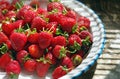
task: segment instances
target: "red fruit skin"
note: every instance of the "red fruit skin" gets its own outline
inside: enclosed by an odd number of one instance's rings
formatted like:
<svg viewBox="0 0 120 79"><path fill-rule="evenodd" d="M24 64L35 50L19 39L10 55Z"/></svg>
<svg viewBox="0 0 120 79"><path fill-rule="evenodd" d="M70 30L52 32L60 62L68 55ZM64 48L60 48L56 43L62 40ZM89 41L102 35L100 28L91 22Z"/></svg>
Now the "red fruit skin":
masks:
<svg viewBox="0 0 120 79"><path fill-rule="evenodd" d="M65 52L61 52L61 51L63 47L64 46L56 45L53 50L52 52L55 57L59 59L62 59L60 58L65 57L60 55L65 55Z"/></svg>
<svg viewBox="0 0 120 79"><path fill-rule="evenodd" d="M34 58L40 58L43 54L44 50L43 52L43 49L39 48L40 47L36 44L33 44L29 46L28 49L30 55Z"/></svg>
<svg viewBox="0 0 120 79"><path fill-rule="evenodd" d="M19 62L21 64L22 64L26 61L24 60L26 56L28 56L29 53L25 50L21 50L17 53L16 58Z"/></svg>
<svg viewBox="0 0 120 79"><path fill-rule="evenodd" d="M67 66L65 67L69 68L73 69L74 67L73 63L71 59L72 58L70 58L66 56L66 57L63 58L61 62L62 67L63 66Z"/></svg>
<svg viewBox="0 0 120 79"><path fill-rule="evenodd" d="M62 30L67 31L65 32L71 33L72 31L72 29L76 23L76 20L72 18L68 17L62 17L64 18L60 18L60 23Z"/></svg>
<svg viewBox="0 0 120 79"><path fill-rule="evenodd" d="M68 17L72 18L76 20L77 16L77 14L72 10L68 10L66 14L64 15L67 17Z"/></svg>
<svg viewBox="0 0 120 79"><path fill-rule="evenodd" d="M8 10L10 6L10 4L7 0L3 0L1 1L0 2L0 7L1 5L0 9L2 10L7 9Z"/></svg>
<svg viewBox="0 0 120 79"><path fill-rule="evenodd" d="M8 11L8 13L4 15L6 16L4 17L11 18L15 18L16 17L16 13L13 11Z"/></svg>
<svg viewBox="0 0 120 79"><path fill-rule="evenodd" d="M51 41L53 37L53 35L49 33L45 32L40 32L38 38L38 43L40 48L44 49L48 47L51 43Z"/></svg>
<svg viewBox="0 0 120 79"><path fill-rule="evenodd" d="M33 0L30 2L30 6L35 6L40 7L40 1L38 0Z"/></svg>
<svg viewBox="0 0 120 79"><path fill-rule="evenodd" d="M23 18L25 13L29 10L32 10L32 7L28 5L24 5L19 11L17 14L17 18L20 19L25 19Z"/></svg>
<svg viewBox="0 0 120 79"><path fill-rule="evenodd" d="M83 50L80 50L77 52L83 59L84 57L85 52Z"/></svg>
<svg viewBox="0 0 120 79"><path fill-rule="evenodd" d="M93 37L91 33L87 31L83 31L79 33L81 34L79 35L81 39L85 39L85 38L89 37L90 42L94 41L93 40Z"/></svg>
<svg viewBox="0 0 120 79"><path fill-rule="evenodd" d="M45 57L47 59L52 63L50 64L54 64L52 65L56 64L56 59L51 52L48 52Z"/></svg>
<svg viewBox="0 0 120 79"><path fill-rule="evenodd" d="M34 72L36 69L37 62L34 60L32 59L27 60L24 64L24 69L29 72Z"/></svg>
<svg viewBox="0 0 120 79"><path fill-rule="evenodd" d="M65 75L66 74L68 73L64 70L63 70L62 66L58 66L57 69L56 67L52 74L53 79L57 79Z"/></svg>
<svg viewBox="0 0 120 79"><path fill-rule="evenodd" d="M78 26L80 27L84 26L88 29L90 29L90 20L87 18L83 16L81 16L80 18L79 16L77 23L78 21Z"/></svg>
<svg viewBox="0 0 120 79"><path fill-rule="evenodd" d="M31 34L28 36L28 40L30 43L34 43L34 44L38 43L38 37L39 33L33 33L35 34Z"/></svg>
<svg viewBox="0 0 120 79"><path fill-rule="evenodd" d="M70 35L70 37L68 39L69 45L72 46L74 45L74 41L75 42L79 43L80 46L82 46L82 42L81 38L77 35L75 34L74 34Z"/></svg>
<svg viewBox="0 0 120 79"><path fill-rule="evenodd" d="M47 10L44 9L39 7L37 10L37 13L41 15L42 15L47 18L48 14Z"/></svg>
<svg viewBox="0 0 120 79"><path fill-rule="evenodd" d="M10 75L15 74L19 75L21 71L20 63L19 65L18 61L14 60L10 62L9 62L5 69L6 73L10 76Z"/></svg>
<svg viewBox="0 0 120 79"><path fill-rule="evenodd" d="M57 22L50 22L49 24L48 22L45 28L48 30L51 30L53 33L54 35L56 33L56 29L58 24Z"/></svg>
<svg viewBox="0 0 120 79"><path fill-rule="evenodd" d="M2 14L2 10L0 10L0 24L5 18L6 17Z"/></svg>
<svg viewBox="0 0 120 79"><path fill-rule="evenodd" d="M61 12L64 10L64 7L61 3L57 2L52 2L47 5L47 9L49 12L55 9L56 9Z"/></svg>
<svg viewBox="0 0 120 79"><path fill-rule="evenodd" d="M24 23L23 20L18 20L12 23L12 27L14 27L14 29L17 29L23 26Z"/></svg>
<svg viewBox="0 0 120 79"><path fill-rule="evenodd" d="M61 17L62 18L64 15L60 12L56 12L58 13L53 13L48 15L49 21L50 22L55 22L59 23Z"/></svg>
<svg viewBox="0 0 120 79"><path fill-rule="evenodd" d="M38 75L38 76L43 77L47 74L49 67L50 69L50 64L48 63L44 63L44 61L42 62L37 62L36 71Z"/></svg>
<svg viewBox="0 0 120 79"><path fill-rule="evenodd" d="M0 57L0 67L1 69L5 69L7 65L12 59L10 56L10 54L6 53L4 54Z"/></svg>
<svg viewBox="0 0 120 79"><path fill-rule="evenodd" d="M53 38L52 41L51 45L54 47L57 45L66 46L66 38L62 36L57 36Z"/></svg>
<svg viewBox="0 0 120 79"><path fill-rule="evenodd" d="M35 29L39 32L41 29L42 31L44 27L45 29L46 23L47 25L46 21L41 18L41 17L38 16L34 18L31 25L32 30L33 28L37 28Z"/></svg>
<svg viewBox="0 0 120 79"><path fill-rule="evenodd" d="M6 43L7 47L9 50L12 49L11 42L12 41L8 40L6 42L5 40L5 45Z"/></svg>
<svg viewBox="0 0 120 79"><path fill-rule="evenodd" d="M12 47L14 50L19 51L23 49L27 41L27 36L25 34L21 33L18 33L14 32L10 35L10 39Z"/></svg>
<svg viewBox="0 0 120 79"><path fill-rule="evenodd" d="M8 39L8 37L2 32L0 32L0 44L1 44L7 41Z"/></svg>
<svg viewBox="0 0 120 79"><path fill-rule="evenodd" d="M14 28L11 23L7 24L8 23L3 23L2 26L2 30L8 37L14 29Z"/></svg>

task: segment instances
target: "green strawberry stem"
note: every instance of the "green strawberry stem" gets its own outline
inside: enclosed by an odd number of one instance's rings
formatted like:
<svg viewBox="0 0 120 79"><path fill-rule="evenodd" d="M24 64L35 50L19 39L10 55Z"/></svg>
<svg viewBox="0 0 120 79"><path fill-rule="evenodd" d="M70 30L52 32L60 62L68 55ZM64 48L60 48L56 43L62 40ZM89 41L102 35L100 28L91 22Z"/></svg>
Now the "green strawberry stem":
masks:
<svg viewBox="0 0 120 79"><path fill-rule="evenodd" d="M66 48L64 46L60 49L60 53L59 57L60 59L66 56L66 52L67 52Z"/></svg>
<svg viewBox="0 0 120 79"><path fill-rule="evenodd" d="M23 5L24 5L23 0L21 1L16 3L15 5L16 9L21 9Z"/></svg>
<svg viewBox="0 0 120 79"><path fill-rule="evenodd" d="M12 73L9 75L9 79L18 79L18 76L20 75Z"/></svg>
<svg viewBox="0 0 120 79"><path fill-rule="evenodd" d="M0 47L0 52L1 54L5 54L8 50L8 48L6 44L4 42Z"/></svg>
<svg viewBox="0 0 120 79"><path fill-rule="evenodd" d="M80 31L83 31L88 29L84 26L83 25L80 29Z"/></svg>
<svg viewBox="0 0 120 79"><path fill-rule="evenodd" d="M72 33L75 33L77 31L78 27L78 25L76 23L72 28Z"/></svg>
<svg viewBox="0 0 120 79"><path fill-rule="evenodd" d="M90 39L90 37L88 35L82 42L83 45L88 46L91 44Z"/></svg>
<svg viewBox="0 0 120 79"><path fill-rule="evenodd" d="M9 10L6 9L2 10L2 14L5 15L8 11Z"/></svg>
<svg viewBox="0 0 120 79"><path fill-rule="evenodd" d="M51 64L50 60L46 59L44 55L42 56L44 57L40 57L40 59L35 60L38 62L43 62L45 64L49 63L50 64Z"/></svg>

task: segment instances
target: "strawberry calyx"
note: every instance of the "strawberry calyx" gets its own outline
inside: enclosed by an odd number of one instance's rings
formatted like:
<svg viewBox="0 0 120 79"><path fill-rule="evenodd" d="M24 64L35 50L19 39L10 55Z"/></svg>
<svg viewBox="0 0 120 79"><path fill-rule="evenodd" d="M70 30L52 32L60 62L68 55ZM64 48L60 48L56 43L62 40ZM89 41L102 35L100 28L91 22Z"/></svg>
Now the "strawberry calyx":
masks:
<svg viewBox="0 0 120 79"><path fill-rule="evenodd" d="M65 30L64 33L59 25L58 28L56 30L56 34L57 36L61 35L67 38L69 37L69 35Z"/></svg>
<svg viewBox="0 0 120 79"><path fill-rule="evenodd" d="M60 52L59 59L60 59L66 56L67 51L65 47L63 45L60 50Z"/></svg>
<svg viewBox="0 0 120 79"><path fill-rule="evenodd" d="M5 54L8 50L8 48L6 44L4 42L0 47L0 52L1 54Z"/></svg>
<svg viewBox="0 0 120 79"><path fill-rule="evenodd" d="M74 33L78 31L78 24L75 24L72 28L72 33Z"/></svg>
<svg viewBox="0 0 120 79"><path fill-rule="evenodd" d="M18 77L19 75L11 72L9 76L10 79L18 79Z"/></svg>
<svg viewBox="0 0 120 79"><path fill-rule="evenodd" d="M19 28L13 31L20 33L25 33L25 30L23 28L19 27Z"/></svg>
<svg viewBox="0 0 120 79"><path fill-rule="evenodd" d="M74 45L72 46L70 46L70 53L75 53L79 50L81 49L81 45L75 41L74 40Z"/></svg>
<svg viewBox="0 0 120 79"><path fill-rule="evenodd" d="M83 31L88 29L84 26L81 26L80 29L80 31Z"/></svg>
<svg viewBox="0 0 120 79"><path fill-rule="evenodd" d="M82 44L85 46L87 46L91 45L92 41L91 43L90 38L88 35L86 38L82 40Z"/></svg>
<svg viewBox="0 0 120 79"><path fill-rule="evenodd" d="M45 64L50 63L48 64L52 64L52 63L49 59L45 58L45 56L41 57L40 58L40 59L35 60L38 62L43 62Z"/></svg>
<svg viewBox="0 0 120 79"><path fill-rule="evenodd" d="M62 66L62 69L67 73L72 69L70 68L69 68L66 66Z"/></svg>
<svg viewBox="0 0 120 79"><path fill-rule="evenodd" d="M9 10L6 9L2 10L2 14L5 15L8 11Z"/></svg>
<svg viewBox="0 0 120 79"><path fill-rule="evenodd" d="M53 9L53 10L48 13L51 14L58 13L58 9Z"/></svg>
<svg viewBox="0 0 120 79"><path fill-rule="evenodd" d="M23 0L19 2L16 2L15 6L17 10L21 9L23 5L24 5Z"/></svg>

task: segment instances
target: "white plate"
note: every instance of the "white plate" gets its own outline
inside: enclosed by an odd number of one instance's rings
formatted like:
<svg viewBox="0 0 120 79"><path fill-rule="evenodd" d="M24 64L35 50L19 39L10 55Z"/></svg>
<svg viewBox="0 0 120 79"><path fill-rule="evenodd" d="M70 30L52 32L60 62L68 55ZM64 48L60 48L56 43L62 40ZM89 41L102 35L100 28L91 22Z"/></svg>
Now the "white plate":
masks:
<svg viewBox="0 0 120 79"><path fill-rule="evenodd" d="M105 33L104 26L99 18L93 11L83 4L82 3L75 0L61 0L61 1L65 6L74 10L75 11L80 15L84 16L90 19L91 23L91 31L93 35L93 44L88 55L83 61L80 65L66 75L60 78L61 79L70 79L74 78L78 76L81 76L84 72L88 71L91 66L94 65L95 61L98 59L101 54L104 47L105 41ZM25 73L24 71L20 74L19 79L52 79L51 74L51 72L49 71L45 78L40 78L35 74L36 75L32 75ZM6 73L2 72L0 72L0 79L9 79L6 77ZM40 0L41 4L42 2L43 7L45 6L48 0ZM30 0L26 0L28 1Z"/></svg>

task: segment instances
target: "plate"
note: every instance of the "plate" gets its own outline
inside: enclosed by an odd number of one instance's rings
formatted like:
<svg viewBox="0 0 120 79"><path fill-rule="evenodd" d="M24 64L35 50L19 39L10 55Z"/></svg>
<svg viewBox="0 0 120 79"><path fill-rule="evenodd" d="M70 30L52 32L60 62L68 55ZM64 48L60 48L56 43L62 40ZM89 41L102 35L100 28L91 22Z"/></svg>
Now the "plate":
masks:
<svg viewBox="0 0 120 79"><path fill-rule="evenodd" d="M105 33L104 26L102 22L98 16L97 16L95 12L80 2L75 0L61 0L62 3L67 7L72 9L79 15L85 16L86 17L90 19L91 23L91 32L93 35L93 43L88 55L87 56L82 62L82 63L73 70L66 75L58 79L71 79L75 78L79 76L82 76L82 74L89 70L90 67L94 65L95 62L99 57L101 55L104 48L105 40ZM34 75L30 73L28 74L29 73L25 74L27 73L23 71L25 70L23 70L18 79L52 79L51 74L51 69L46 76L47 77L42 78L38 78L38 77L35 73ZM0 72L0 78L3 79L8 79L5 72ZM42 4L42 8L43 7L47 4L47 0L40 0ZM28 1L25 3L29 3L29 0L25 0Z"/></svg>

